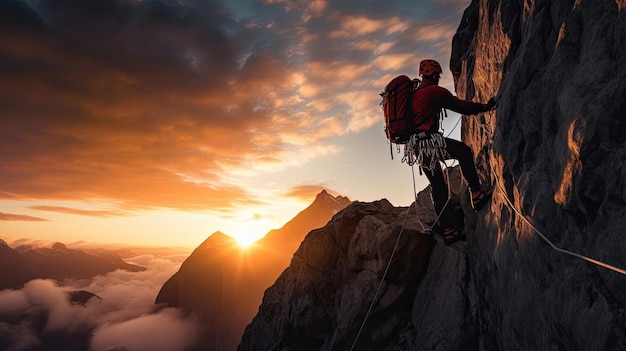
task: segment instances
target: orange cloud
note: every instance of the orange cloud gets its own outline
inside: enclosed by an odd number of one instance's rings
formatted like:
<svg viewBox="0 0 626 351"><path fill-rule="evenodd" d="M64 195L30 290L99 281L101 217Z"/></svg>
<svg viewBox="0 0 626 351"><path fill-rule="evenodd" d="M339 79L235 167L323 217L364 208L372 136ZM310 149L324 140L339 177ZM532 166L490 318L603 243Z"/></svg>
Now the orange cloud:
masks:
<svg viewBox="0 0 626 351"><path fill-rule="evenodd" d="M310 18L314 15L320 15L323 11L327 9L328 5L328 1L324 0L264 0L264 4L283 4L284 8L287 12L299 10L303 12L303 18L306 19Z"/></svg>
<svg viewBox="0 0 626 351"><path fill-rule="evenodd" d="M363 16L344 16L339 20L340 26L339 30L329 33L330 38L345 38L357 36L361 36L379 31L384 31L387 35L405 31L410 25L408 21L404 21L397 17L386 19L373 19Z"/></svg>
<svg viewBox="0 0 626 351"><path fill-rule="evenodd" d="M381 70L394 72L394 75L401 71L406 67L412 65L409 63L415 62L419 62L419 58L416 57L416 55L409 53L402 53L398 54L387 54L378 56L373 62L373 66Z"/></svg>
<svg viewBox="0 0 626 351"><path fill-rule="evenodd" d="M378 44L379 43L374 43L375 45L370 48L375 54L382 54L389 51L394 45L394 43L392 42L385 42Z"/></svg>
<svg viewBox="0 0 626 351"><path fill-rule="evenodd" d="M126 216L130 214L122 211L116 210L88 210L72 208L68 207L56 206L30 206L29 209L67 214L72 214L85 216L100 217L111 217Z"/></svg>
<svg viewBox="0 0 626 351"><path fill-rule="evenodd" d="M26 198L79 200L87 198L110 199L125 209L160 207L183 209L232 206L234 199L246 203L250 198L244 189L218 185L224 171L221 166L228 161L232 167L245 168L246 156L263 158L265 150L255 148L247 130L262 130L271 123L276 105L285 108L282 96L289 94L301 79L301 74L276 57L260 53L252 55L244 62L238 79L236 67L217 57L230 54L222 50L211 59L208 47L193 71L183 59L160 52L162 43L150 39L140 44L136 56L120 53L116 60L111 60L99 46L109 49L123 33L115 32L93 44L86 44L80 56L72 49L65 52L52 50L54 41L69 40L52 36L50 45L29 32L1 34L3 40L22 44L0 50L1 57L18 57L2 71L8 76L0 84L3 111L8 115L5 134L1 133L0 146L7 158L1 166L4 185L15 196ZM173 47L193 46L202 48L203 43L190 41L188 33L172 24L166 36ZM18 70L18 59L22 61L38 61L58 68L54 70ZM74 213L99 216L113 214L105 212L81 212ZM218 82L237 78L237 84L223 85ZM72 212L72 209L46 208L61 212Z"/></svg>
<svg viewBox="0 0 626 351"><path fill-rule="evenodd" d="M0 221L49 221L49 220L42 218L25 215L23 215L4 213L0 212Z"/></svg>
<svg viewBox="0 0 626 351"><path fill-rule="evenodd" d="M445 43L449 45L450 38L456 33L456 25L445 23L438 21L426 21L418 23L410 30L411 36L415 42L434 41L445 41Z"/></svg>
<svg viewBox="0 0 626 351"><path fill-rule="evenodd" d="M328 6L328 1L322 0L315 0L311 1L308 1L309 7L310 10L314 12L319 14L323 12Z"/></svg>
<svg viewBox="0 0 626 351"><path fill-rule="evenodd" d="M268 0L255 6L248 20L210 2L138 2L126 7L117 2L108 2L106 15L78 0L60 3L16 1L4 6L0 21L6 30L0 31L0 108L3 114L3 126L0 130L0 173L4 180L0 200L96 200L109 202L114 209L103 211L45 207L39 209L94 216L120 215L130 210L162 208L201 211L256 203L254 194L238 184L236 177L279 170L343 151L341 146L327 143L332 137L363 130L379 122L378 93L383 87L381 75L416 66L415 40L444 40L451 27L432 21L421 27L399 10L385 17L367 5L354 10L339 2L295 0ZM7 21L12 17L24 20Z"/></svg>

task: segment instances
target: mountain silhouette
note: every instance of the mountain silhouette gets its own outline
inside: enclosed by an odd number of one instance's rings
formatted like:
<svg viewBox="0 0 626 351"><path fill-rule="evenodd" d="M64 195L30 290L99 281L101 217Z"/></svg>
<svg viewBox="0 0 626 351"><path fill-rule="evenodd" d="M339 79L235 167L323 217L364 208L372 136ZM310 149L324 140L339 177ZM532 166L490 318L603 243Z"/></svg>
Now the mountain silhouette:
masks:
<svg viewBox="0 0 626 351"><path fill-rule="evenodd" d="M36 275L30 262L18 252L8 246L6 242L0 240L0 290L10 288L20 288L23 284L32 279L35 279Z"/></svg>
<svg viewBox="0 0 626 351"><path fill-rule="evenodd" d="M313 229L325 225L332 216L352 202L343 196L334 197L323 190L316 197L312 204L302 211L280 229L272 230L264 237L246 249L242 249L234 238L220 232L215 232L199 245L183 263L178 272L165 283L156 298L155 303L169 306L180 307L198 314L203 322L206 347L212 350L234 350L238 344L245 328L251 321L259 306L265 289L272 284L283 270L288 266L293 254L304 238Z"/></svg>
<svg viewBox="0 0 626 351"><path fill-rule="evenodd" d="M118 269L134 272L144 271L145 268L125 262L118 254L102 250L96 253L90 253L76 249L70 249L61 243L55 243L50 247L34 247L30 245L22 245L13 249L3 241L0 245L0 290L9 288L16 289L22 287L24 283L36 278L57 280L70 279L82 279L108 273Z"/></svg>

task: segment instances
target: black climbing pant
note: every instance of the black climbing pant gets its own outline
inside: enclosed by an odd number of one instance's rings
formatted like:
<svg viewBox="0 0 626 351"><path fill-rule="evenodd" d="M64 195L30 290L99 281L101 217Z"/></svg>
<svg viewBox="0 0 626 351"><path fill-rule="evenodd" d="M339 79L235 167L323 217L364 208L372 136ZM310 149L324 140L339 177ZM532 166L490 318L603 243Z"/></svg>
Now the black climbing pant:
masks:
<svg viewBox="0 0 626 351"><path fill-rule="evenodd" d="M448 191L448 186L444 178L441 166L439 162L437 162L434 170L423 169L431 185L431 196L436 211L438 215L443 211L439 221L442 228L455 228L456 216L453 206L445 206L449 196ZM473 153L470 147L463 143L453 139L445 138L446 144L446 150L449 156L447 159L458 159L462 173L471 191L480 190L480 183L474 162Z"/></svg>

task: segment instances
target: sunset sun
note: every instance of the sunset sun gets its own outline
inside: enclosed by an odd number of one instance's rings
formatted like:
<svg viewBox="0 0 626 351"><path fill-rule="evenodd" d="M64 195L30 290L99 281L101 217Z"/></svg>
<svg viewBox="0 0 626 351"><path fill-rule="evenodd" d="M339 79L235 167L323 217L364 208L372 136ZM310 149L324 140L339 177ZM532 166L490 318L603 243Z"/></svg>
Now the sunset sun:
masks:
<svg viewBox="0 0 626 351"><path fill-rule="evenodd" d="M240 236L236 238L236 239L239 246L244 249L249 248L257 239L257 238L250 236Z"/></svg>

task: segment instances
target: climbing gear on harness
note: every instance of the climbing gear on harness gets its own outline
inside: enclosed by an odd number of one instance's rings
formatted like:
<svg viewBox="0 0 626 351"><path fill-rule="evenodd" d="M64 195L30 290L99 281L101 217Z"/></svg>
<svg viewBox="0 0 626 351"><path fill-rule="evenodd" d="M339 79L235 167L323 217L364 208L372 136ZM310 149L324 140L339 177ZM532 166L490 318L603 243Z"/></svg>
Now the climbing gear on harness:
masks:
<svg viewBox="0 0 626 351"><path fill-rule="evenodd" d="M441 133L428 134L424 132L420 132L420 133L413 135L405 146L402 162L406 162L410 166L417 164L422 168L430 170L434 170L438 162L450 158L446 150L446 143L445 139Z"/></svg>
<svg viewBox="0 0 626 351"><path fill-rule="evenodd" d="M427 60L423 60L420 62L419 71L419 75L425 76L429 76L435 73L442 73L442 69L440 64L435 60L431 59L425 59Z"/></svg>
<svg viewBox="0 0 626 351"><path fill-rule="evenodd" d="M491 198L492 196L492 191L491 189L487 189L485 190L480 190L472 191L472 205L473 209L477 212L480 211Z"/></svg>

